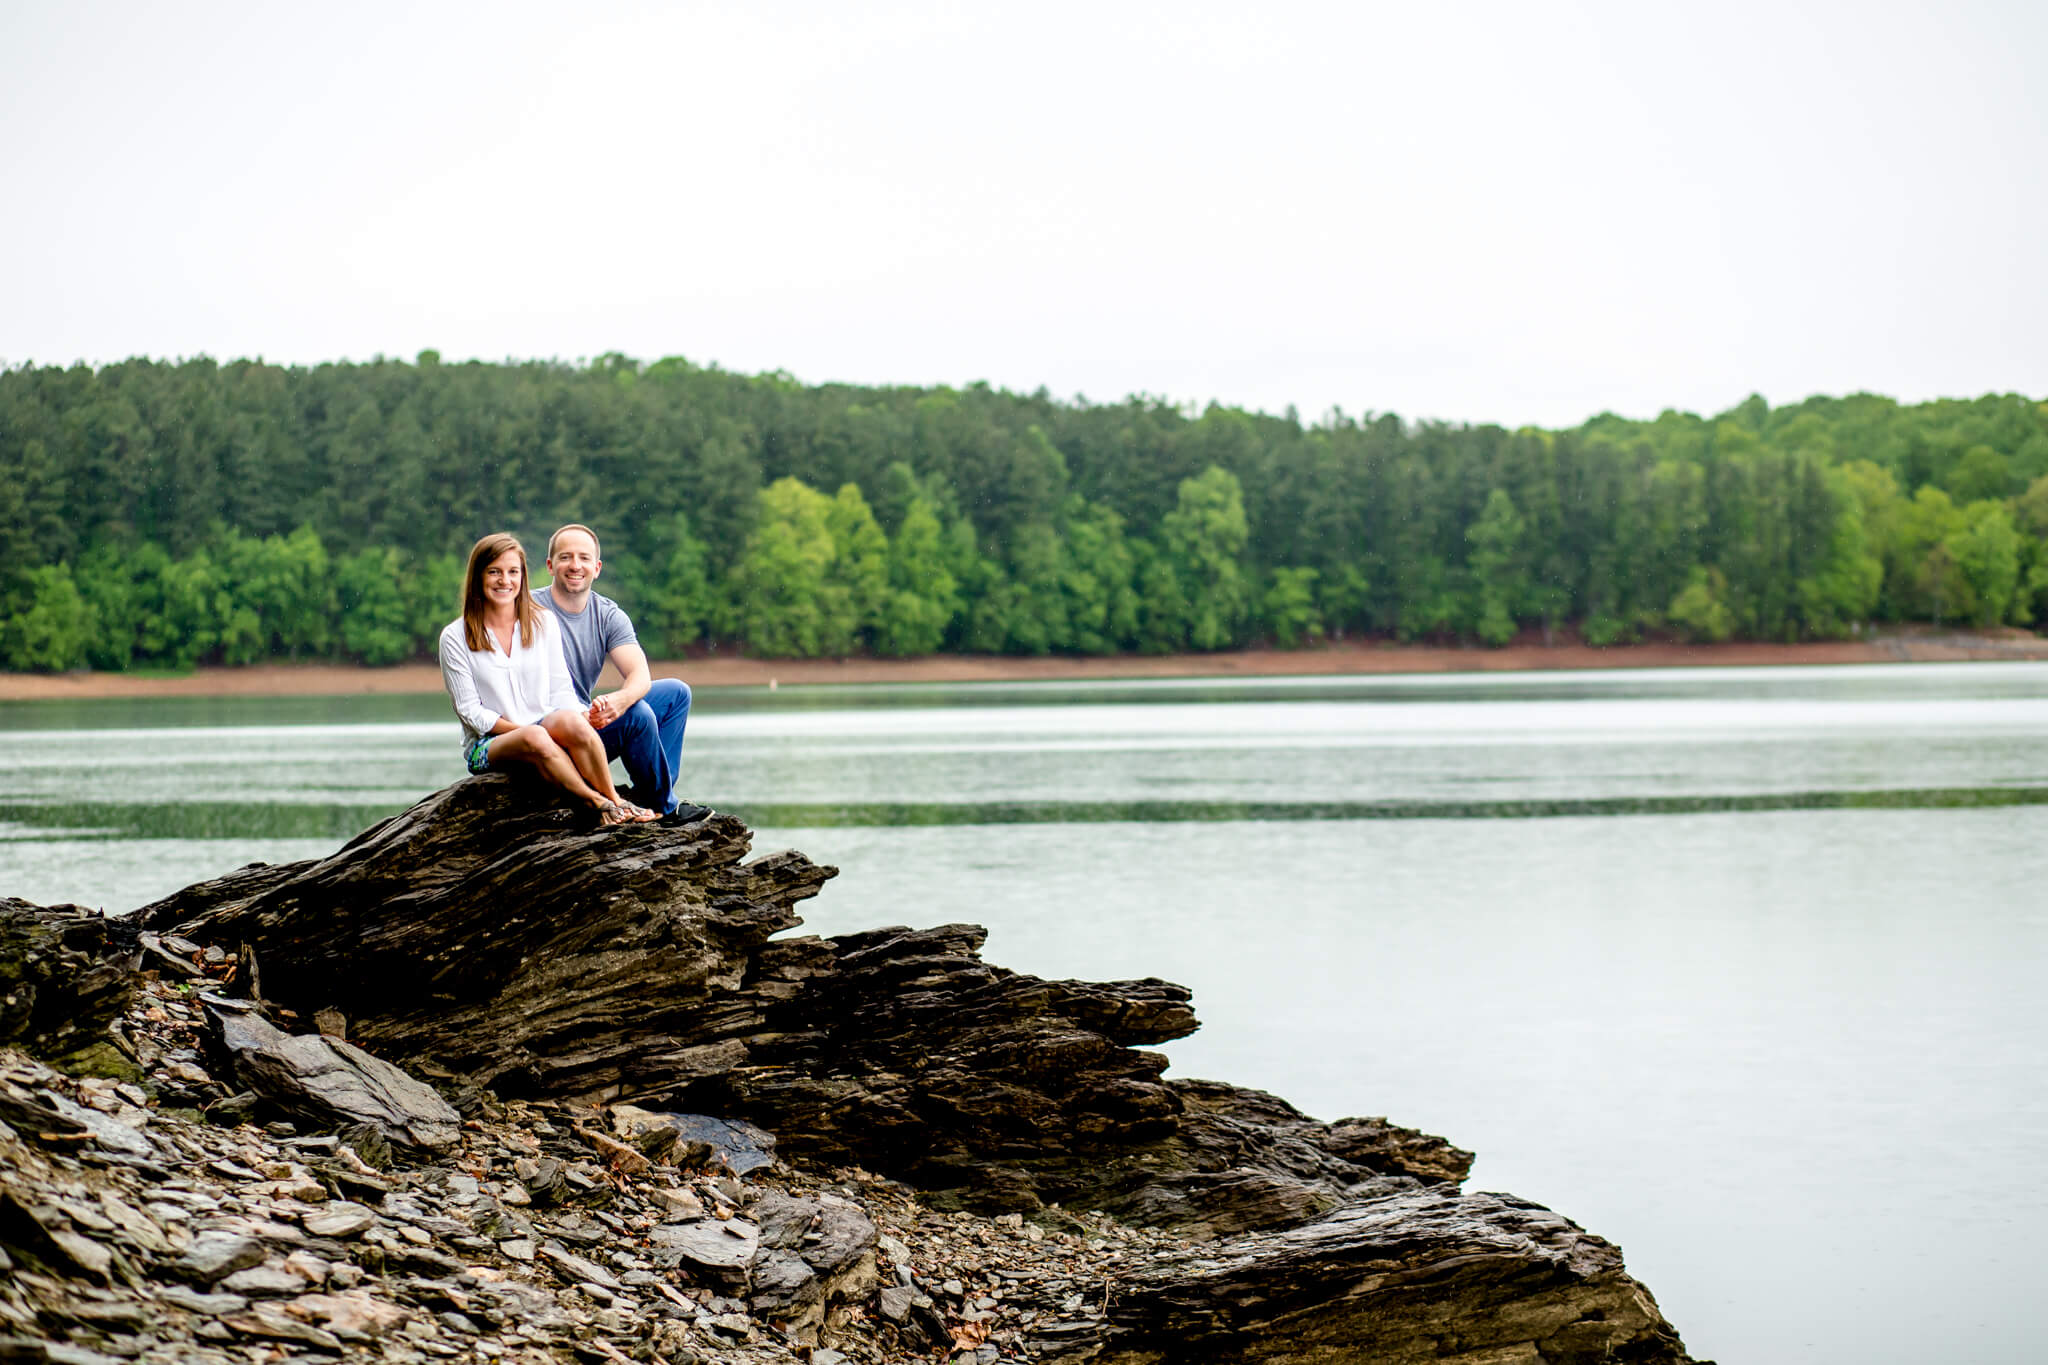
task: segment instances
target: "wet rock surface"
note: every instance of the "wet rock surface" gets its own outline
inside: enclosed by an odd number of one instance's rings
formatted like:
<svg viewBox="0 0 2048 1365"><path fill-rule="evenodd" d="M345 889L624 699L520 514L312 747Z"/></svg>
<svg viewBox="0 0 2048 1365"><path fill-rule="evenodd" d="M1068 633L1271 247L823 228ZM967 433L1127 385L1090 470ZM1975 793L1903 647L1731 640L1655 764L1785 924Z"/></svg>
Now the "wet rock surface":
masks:
<svg viewBox="0 0 2048 1365"><path fill-rule="evenodd" d="M9 897L0 897L0 1044L23 1047L78 1068L121 1074L130 1070L133 1054L116 1030L134 988L134 969L139 960L137 928L75 905L44 907Z"/></svg>
<svg viewBox="0 0 2048 1365"><path fill-rule="evenodd" d="M317 1359L714 1362L1057 1361L1687 1361L1681 1343L1611 1245L1536 1205L1458 1190L1471 1155L1378 1118L1318 1123L1273 1096L1217 1083L1167 1080L1151 1045L1194 1028L1186 991L1167 982L1049 982L982 963L975 926L771 940L830 871L787 853L742 864L750 835L733 819L601 834L525 806L501 782L460 783L318 862L247 870L164 901L71 968L130 967L103 1019L120 1075L62 1074L21 1051L0 1050L0 1360L274 1362ZM521 828L540 900L525 902L500 849Z"/></svg>

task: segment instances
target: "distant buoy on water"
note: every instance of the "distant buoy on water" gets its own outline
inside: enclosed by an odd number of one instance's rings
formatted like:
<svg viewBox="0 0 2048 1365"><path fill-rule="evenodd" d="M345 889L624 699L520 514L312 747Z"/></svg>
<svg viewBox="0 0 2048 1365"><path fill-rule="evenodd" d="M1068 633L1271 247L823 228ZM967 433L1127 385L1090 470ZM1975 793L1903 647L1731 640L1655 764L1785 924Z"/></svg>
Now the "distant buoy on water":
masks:
<svg viewBox="0 0 2048 1365"><path fill-rule="evenodd" d="M778 686L778 680L772 676L768 685L771 691L776 690Z"/></svg>

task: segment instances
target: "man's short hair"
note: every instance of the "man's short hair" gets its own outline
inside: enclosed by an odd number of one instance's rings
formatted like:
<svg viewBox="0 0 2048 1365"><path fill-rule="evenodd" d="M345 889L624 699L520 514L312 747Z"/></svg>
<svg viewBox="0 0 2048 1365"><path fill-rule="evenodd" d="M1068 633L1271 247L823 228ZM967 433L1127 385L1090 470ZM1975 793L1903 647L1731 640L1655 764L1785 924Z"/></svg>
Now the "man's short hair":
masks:
<svg viewBox="0 0 2048 1365"><path fill-rule="evenodd" d="M601 559L597 534L588 526L578 523L570 523L560 527L550 536L546 557L551 560L554 554L556 542L560 536L566 532L575 531L583 532L591 538L593 543L593 551L597 558Z"/></svg>

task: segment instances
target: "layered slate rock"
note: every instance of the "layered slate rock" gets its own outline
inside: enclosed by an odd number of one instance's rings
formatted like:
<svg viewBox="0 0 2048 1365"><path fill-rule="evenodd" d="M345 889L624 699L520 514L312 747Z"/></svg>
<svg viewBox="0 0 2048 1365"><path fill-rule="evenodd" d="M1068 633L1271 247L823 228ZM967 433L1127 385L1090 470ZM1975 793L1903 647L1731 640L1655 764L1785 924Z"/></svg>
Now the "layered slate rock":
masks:
<svg viewBox="0 0 2048 1365"><path fill-rule="evenodd" d="M1330 1361L1417 1362L1681 1362L1684 1348L1645 1288L1626 1275L1618 1249L1549 1210L1508 1196L1429 1189L1388 1196L1348 1206L1312 1224L1167 1255L1121 1284L1101 1318L1048 1325L1033 1342L1045 1359L1115 1365L1162 1365L1166 1362L1254 1362L1258 1365L1316 1365Z"/></svg>
<svg viewBox="0 0 2048 1365"><path fill-rule="evenodd" d="M436 794L321 861L245 871L189 889L141 912L151 933L232 953L273 1010L325 1020L392 1061L481 1102L543 1097L582 1106L629 1098L642 1114L676 1110L759 1125L798 1166L893 1176L941 1209L974 1210L1057 1230L1084 1209L1171 1232L1185 1252L1129 1262L1091 1313L1084 1294L1032 1306L1030 1350L1063 1358L1139 1361L1500 1360L1684 1362L1683 1348L1609 1245L1534 1205L1457 1190L1472 1158L1444 1141L1372 1118L1319 1123L1274 1096L1218 1083L1168 1080L1156 1046L1196 1027L1186 989L1163 981L1053 982L983 963L979 927L895 928L831 938L773 938L833 871L790 852L747 861L750 832L728 816L688 825L599 830L543 792L486 776ZM814 1259L811 1243L852 1246L820 1201L793 1245L790 1219L689 1217L650 1241L764 1312L811 1324L825 1297L866 1293L862 1257ZM980 1348L981 1300L961 1289L958 1321L939 1315L931 1284L902 1279L876 1287L872 1311L931 1346ZM575 1127L620 1177L711 1144L620 1114L620 1139ZM571 1245L543 1240L525 1250L604 1294L603 1265ZM535 1207L576 1197L559 1162L515 1164Z"/></svg>
<svg viewBox="0 0 2048 1365"><path fill-rule="evenodd" d="M834 870L787 852L745 863L750 832L725 815L690 826L599 830L546 794L493 775L461 782L374 828L329 858L277 869L245 869L142 910L146 929L247 952L264 997L303 1015L338 1011L355 1039L427 1078L593 1102L630 1094L642 1103L751 1120L774 1133L793 1155L895 1173L944 1202L988 1212L1076 1202L1162 1225L1225 1233L1298 1222L1395 1182L1460 1180L1471 1158L1439 1140L1369 1119L1319 1125L1275 1098L1224 1086L1193 1088L1164 1081L1165 1057L1146 1049L1197 1027L1186 988L1156 979L1118 982L1048 981L983 962L984 930L974 924L770 940Z"/></svg>
<svg viewBox="0 0 2048 1365"><path fill-rule="evenodd" d="M0 1044L26 1047L65 1069L114 1076L133 1074L132 1056L115 1028L133 993L138 952L135 927L75 905L43 907L10 897L0 897Z"/></svg>
<svg viewBox="0 0 2048 1365"><path fill-rule="evenodd" d="M744 862L751 834L739 820L722 815L689 827L594 827L585 812L532 785L489 774L459 782L366 831L327 859L244 870L185 890L137 912L141 926L228 948L249 947L262 996L308 1018L329 1007L346 1016L350 1038L405 1066L419 1062L513 1094L603 1096L670 1083L679 1076L724 1070L740 1053L732 1039L759 1025L760 1001L739 991L751 956L774 933L801 923L791 908L836 872L791 852Z"/></svg>
<svg viewBox="0 0 2048 1365"><path fill-rule="evenodd" d="M1223 1084L1163 1080L1166 1058L1145 1048L1195 1030L1187 989L1156 979L1106 983L1050 981L987 964L978 955L986 931L971 924L778 942L761 951L749 989L768 998L765 1031L747 1037L744 1063L681 1086L678 1098L693 1107L744 1114L776 1132L787 1150L818 1161L852 1162L898 1174L943 1202L984 1211L1025 1210L1056 1202L1103 1208L1143 1223L1229 1233L1302 1221L1363 1193L1464 1177L1472 1156L1443 1141L1372 1118L1320 1124L1273 1096Z"/></svg>

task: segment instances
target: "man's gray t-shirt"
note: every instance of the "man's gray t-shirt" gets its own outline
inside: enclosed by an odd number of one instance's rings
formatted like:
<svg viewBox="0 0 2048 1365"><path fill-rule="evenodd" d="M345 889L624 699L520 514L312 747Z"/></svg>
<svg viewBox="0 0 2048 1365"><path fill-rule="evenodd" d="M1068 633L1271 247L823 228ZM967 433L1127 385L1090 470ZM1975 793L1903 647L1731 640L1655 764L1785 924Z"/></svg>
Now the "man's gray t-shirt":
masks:
<svg viewBox="0 0 2048 1365"><path fill-rule="evenodd" d="M610 652L621 644L637 642L637 635L627 614L610 599L591 592L585 610L576 616L564 612L553 601L551 587L543 587L531 593L535 600L553 612L562 629L562 639L571 680L580 699L587 705Z"/></svg>

